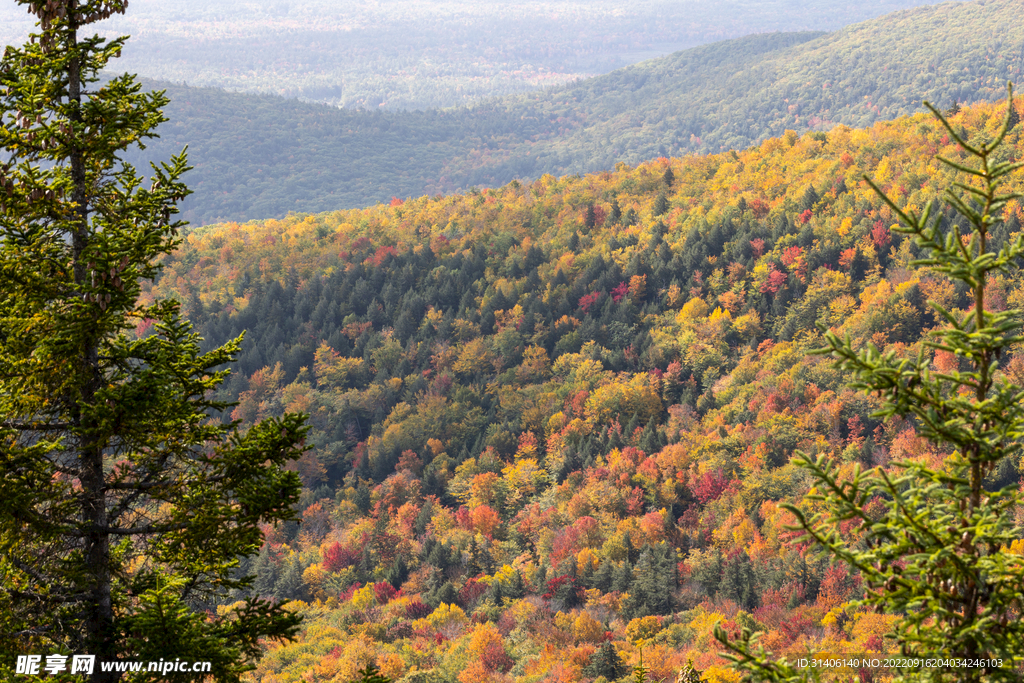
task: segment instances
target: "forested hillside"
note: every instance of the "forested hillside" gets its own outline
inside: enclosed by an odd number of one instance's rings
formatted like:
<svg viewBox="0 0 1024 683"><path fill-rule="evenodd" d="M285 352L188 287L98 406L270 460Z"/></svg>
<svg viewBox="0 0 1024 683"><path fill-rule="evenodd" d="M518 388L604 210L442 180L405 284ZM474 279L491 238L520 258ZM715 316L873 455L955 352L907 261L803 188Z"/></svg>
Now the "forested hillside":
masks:
<svg viewBox="0 0 1024 683"><path fill-rule="evenodd" d="M825 130L838 123L857 127L917 111L923 98L948 108L957 102L999 99L1006 80L1019 80L1024 56L1024 32L1013 0L952 3L899 12L826 35L808 33L760 35L696 48L568 86L454 110L400 113L342 111L275 98L228 94L213 90L168 86L170 122L160 128L162 138L131 160L164 159L188 144L194 166L189 182L196 192L184 204L186 218L199 223L284 216L289 211L323 211L411 197L502 185L515 178L532 181L544 174L584 173L610 169L618 162L637 163L654 157L742 148L788 130Z"/></svg>
<svg viewBox="0 0 1024 683"><path fill-rule="evenodd" d="M551 176L448 197L399 200L369 208L195 229L146 295L177 296L211 347L246 330L243 353L223 395L240 401L229 417L247 422L289 410L310 414L312 448L296 467L305 485L297 523L266 530L266 545L246 568L258 574L254 591L283 601L306 617L299 641L273 648L253 675L260 681L350 680L366 662L405 682L614 681L643 655L651 680L671 679L690 659L707 681L737 681L717 656L712 627L757 629L774 653L887 651L885 635L898 616L858 611L846 603L862 594L858 576L794 543L781 502L800 502L809 484L790 460L795 449L826 457L843 472L909 458L939 463L945 455L904 420L872 418L879 400L853 391L829 359L807 353L822 344L818 325L906 357L917 357L926 332L939 324L929 299L955 311L971 306L966 290L909 266L918 248L892 230L895 218L860 178L867 173L899 204L919 208L957 178L933 157L962 158L932 118L916 115L867 128L784 134L743 151L651 161L587 176ZM953 125L985 135L994 132L1006 107L982 103L952 116ZM1024 306L1024 280L1018 272L990 283L992 309ZM1024 207L1013 201L989 238L995 247L1019 233ZM1024 383L1024 354L1014 354L1000 366L1015 382ZM1007 462L989 478L992 485L1019 481L1019 464ZM932 357L936 370L954 372L961 361L941 350ZM1018 123L1002 157L1021 158L1024 146Z"/></svg>

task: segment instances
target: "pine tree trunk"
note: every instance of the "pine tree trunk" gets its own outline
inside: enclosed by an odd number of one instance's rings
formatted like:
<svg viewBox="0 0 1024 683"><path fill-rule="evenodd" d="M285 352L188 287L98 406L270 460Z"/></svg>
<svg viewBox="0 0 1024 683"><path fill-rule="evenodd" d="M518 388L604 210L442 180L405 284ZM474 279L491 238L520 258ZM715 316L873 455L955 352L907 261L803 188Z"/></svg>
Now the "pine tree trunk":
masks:
<svg viewBox="0 0 1024 683"><path fill-rule="evenodd" d="M113 611L111 587L109 535L104 531L108 526L105 489L103 444L90 440L77 444L83 501L84 554L91 585L91 597L86 606L85 641L89 650L86 654L95 655L98 662L115 660L118 653L114 651ZM88 267L82 258L90 239L89 214L89 189L87 185L84 144L76 133L72 146L70 161L76 228L72 235L74 279L79 290L83 289L89 276ZM98 353L99 339L93 334L84 339L80 354L79 396L69 396L75 427L90 433L89 417L83 417L82 406L91 406L102 383ZM80 106L82 94L81 63L77 57L70 60L68 75L68 94L70 100ZM68 15L70 22L69 45L77 48L78 0L68 0ZM103 672L97 667L93 680L104 682L120 680L117 672ZM75 107L71 119L76 130L81 121L81 113Z"/></svg>

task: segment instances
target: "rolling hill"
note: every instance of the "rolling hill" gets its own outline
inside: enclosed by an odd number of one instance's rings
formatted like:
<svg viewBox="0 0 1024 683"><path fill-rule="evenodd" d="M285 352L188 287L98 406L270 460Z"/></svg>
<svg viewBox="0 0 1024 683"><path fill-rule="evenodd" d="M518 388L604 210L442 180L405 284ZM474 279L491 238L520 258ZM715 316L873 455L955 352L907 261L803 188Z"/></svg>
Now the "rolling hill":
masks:
<svg viewBox="0 0 1024 683"><path fill-rule="evenodd" d="M775 31L833 30L899 9L936 2L932 0L876 0L866 3L820 0L650 0L640 3L623 0L516 0L512 2L468 2L464 0L264 0L258 3L247 0L133 0L131 12L106 19L99 27L105 36L132 35L117 68L158 80L258 94L275 94L350 108L403 110L466 106L484 99L559 85L694 46L755 33ZM24 42L34 19L13 1L0 2L0 46Z"/></svg>
<svg viewBox="0 0 1024 683"><path fill-rule="evenodd" d="M824 130L838 123L859 126L917 111L924 98L946 108L956 102L999 99L1006 81L1019 79L1024 58L1024 29L1016 18L1018 3L1010 0L946 4L903 11L827 34L804 33L759 35L695 48L561 88L490 101L469 108L420 112L374 112L344 111L277 98L223 93L215 90L168 86L170 121L160 129L162 137L132 161L164 157L189 143L194 166L190 181L196 192L185 205L185 216L198 223L352 207L403 197L450 192L475 186L499 186L514 178L530 180L545 174L584 173L661 156L739 149L785 131Z"/></svg>

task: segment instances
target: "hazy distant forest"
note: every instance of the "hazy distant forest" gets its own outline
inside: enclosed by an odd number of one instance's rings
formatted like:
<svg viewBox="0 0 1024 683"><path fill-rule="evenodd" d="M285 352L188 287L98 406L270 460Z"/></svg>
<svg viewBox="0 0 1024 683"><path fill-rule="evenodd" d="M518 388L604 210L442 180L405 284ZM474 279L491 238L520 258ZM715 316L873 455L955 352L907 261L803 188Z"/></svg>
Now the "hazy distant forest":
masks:
<svg viewBox="0 0 1024 683"><path fill-rule="evenodd" d="M352 108L395 110L461 106L486 98L569 82L689 47L758 32L805 30L832 30L898 9L931 3L920 0L883 0L869 4L820 0L768 0L764 2L656 1L635 4L621 0L485 2L458 0L335 2L328 0L190 0L186 1L134 0L127 15L109 20L99 29L107 36L130 34L132 38L117 68L164 81L294 97ZM12 1L0 6L0 45L21 43L33 23Z"/></svg>
<svg viewBox="0 0 1024 683"><path fill-rule="evenodd" d="M153 83L169 90L168 120L145 154L128 157L145 169L147 160L164 159L189 144L194 194L183 203L183 216L197 224L282 216L291 211L310 212L363 206L377 202L503 185L513 179L534 180L544 174L585 173L611 169L619 162L637 164L649 158L740 149L786 131L826 130L838 122L857 127L921 110L923 98L947 107L955 102L1000 99L1007 79L1019 80L1024 52L1024 30L1016 19L1016 2L951 3L908 10L825 34L811 32L756 35L694 48L569 85L488 100L457 109L410 112L339 109L275 97L229 93L215 89Z"/></svg>

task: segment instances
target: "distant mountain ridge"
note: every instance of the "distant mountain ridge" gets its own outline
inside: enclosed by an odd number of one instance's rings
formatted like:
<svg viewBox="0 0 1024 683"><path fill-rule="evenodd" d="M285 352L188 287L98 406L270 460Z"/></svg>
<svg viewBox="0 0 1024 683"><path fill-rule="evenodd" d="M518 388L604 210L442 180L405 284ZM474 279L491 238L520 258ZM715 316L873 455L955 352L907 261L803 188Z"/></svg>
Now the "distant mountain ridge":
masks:
<svg viewBox="0 0 1024 683"><path fill-rule="evenodd" d="M276 98L230 94L214 90L166 86L172 100L160 138L132 162L165 158L188 143L195 168L188 181L197 192L184 204L185 216L198 223L268 217L365 205L401 197L452 192L478 185L499 186L514 178L533 179L545 174L585 173L662 156L743 148L788 130L826 129L835 124L862 126L918 111L924 98L946 108L955 102L990 101L1001 98L1007 80L1019 81L1024 60L1024 27L1015 19L1019 3L1009 0L990 0L908 9L832 33L765 34L698 47L561 88L490 101L471 108L423 112L373 113L338 110Z"/></svg>
<svg viewBox="0 0 1024 683"><path fill-rule="evenodd" d="M522 0L500 3L467 2L463 0L375 0L367 3L348 0L277 0L253 3L246 0L140 0L127 13L107 19L97 28L107 36L132 35L116 68L159 80L257 94L272 94L356 109L401 111L466 106L491 98L564 84L691 47L756 33L779 31L832 30L910 6L935 4L938 0L874 0L870 3L838 3L833 0L650 0L640 3L623 0ZM35 20L14 2L0 2L0 47L24 43Z"/></svg>

